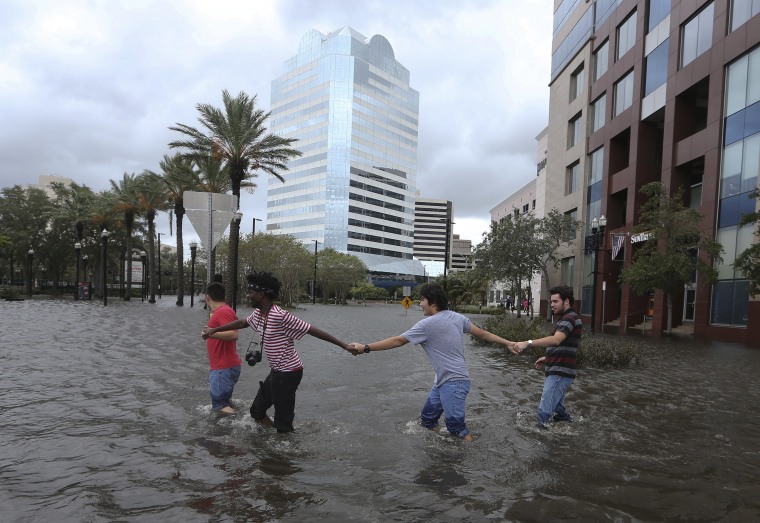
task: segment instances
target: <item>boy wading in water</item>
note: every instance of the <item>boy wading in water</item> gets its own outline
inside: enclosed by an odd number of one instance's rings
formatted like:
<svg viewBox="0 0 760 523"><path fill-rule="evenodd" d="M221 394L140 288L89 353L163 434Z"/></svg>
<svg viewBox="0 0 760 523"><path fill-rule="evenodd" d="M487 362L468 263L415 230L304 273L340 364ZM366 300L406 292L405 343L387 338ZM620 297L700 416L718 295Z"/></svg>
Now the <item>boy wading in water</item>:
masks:
<svg viewBox="0 0 760 523"><path fill-rule="evenodd" d="M230 403L232 394L241 372L241 360L236 351L237 330L205 336L210 367L209 381L212 404L212 410L228 414L234 414L235 412ZM210 309L208 325L203 332L238 319L232 308L225 303L225 287L220 283L211 283L206 290L206 303Z"/></svg>
<svg viewBox="0 0 760 523"><path fill-rule="evenodd" d="M368 344L350 343L350 350L355 355L396 348L410 343L422 345L435 372L435 380L420 416L422 426L431 430L439 431L439 419L443 414L447 428L450 433L467 441L472 441L472 436L465 422L465 410L466 398L470 389L470 377L467 369L464 352L464 334L468 333L482 340L502 344L514 354L519 354L519 350L513 347L514 343L473 325L468 318L458 313L448 310L448 299L446 293L438 284L431 283L420 286L420 304L426 317L403 334Z"/></svg>

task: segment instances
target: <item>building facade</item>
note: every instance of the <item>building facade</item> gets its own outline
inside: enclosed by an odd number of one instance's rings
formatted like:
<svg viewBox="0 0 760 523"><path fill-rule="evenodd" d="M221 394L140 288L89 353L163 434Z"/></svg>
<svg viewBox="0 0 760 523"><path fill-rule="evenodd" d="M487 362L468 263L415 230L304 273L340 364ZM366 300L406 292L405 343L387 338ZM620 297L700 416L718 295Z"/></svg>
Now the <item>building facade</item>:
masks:
<svg viewBox="0 0 760 523"><path fill-rule="evenodd" d="M415 204L414 235L414 257L425 266L427 276L434 277L442 275L444 265L446 263L447 271L451 269L451 261L453 250L452 239L453 205L451 201L425 198L417 196Z"/></svg>
<svg viewBox="0 0 760 523"><path fill-rule="evenodd" d="M716 285L690 284L674 300L674 325L692 323L695 335L730 341L754 342L760 330L760 302L748 295L747 281L732 265L737 255L754 241L752 226L738 227L741 216L756 209L756 201L747 197L757 185L760 148L760 2L753 0L599 0L591 2L556 0L550 92L549 153L547 168L547 200L564 212L574 212L585 224L572 254L574 271L566 280L572 281L585 323L595 309L595 327L610 321L622 331L651 319L654 332L661 333L667 322L666 298L660 290L641 297L619 281L622 269L630 264L640 238L632 234L642 202L641 186L661 180L672 194L683 188L688 204L702 215L701 229L722 244L725 250ZM597 261L584 251L584 237L591 235L591 220L605 215L607 222Z"/></svg>
<svg viewBox="0 0 760 523"><path fill-rule="evenodd" d="M387 275L423 275L422 265L413 260L419 100L418 92L410 87L410 72L396 60L390 43L380 34L368 39L348 26L327 34L314 30L303 35L296 55L286 61L284 74L272 82L271 131L284 137L298 139L295 145L304 155L289 162L284 183L270 177L267 195L267 228L271 233L293 235L305 244L334 249L361 257L372 273Z"/></svg>

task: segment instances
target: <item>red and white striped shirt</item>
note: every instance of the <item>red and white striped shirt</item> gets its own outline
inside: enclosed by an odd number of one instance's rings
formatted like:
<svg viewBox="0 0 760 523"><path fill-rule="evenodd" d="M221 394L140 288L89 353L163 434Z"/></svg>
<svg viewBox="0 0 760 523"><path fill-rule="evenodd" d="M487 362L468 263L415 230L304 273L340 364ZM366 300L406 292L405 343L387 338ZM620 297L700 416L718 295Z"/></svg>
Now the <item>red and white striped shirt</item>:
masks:
<svg viewBox="0 0 760 523"><path fill-rule="evenodd" d="M307 333L312 326L273 303L267 314L263 314L259 309L254 309L253 313L247 318L247 323L257 332L262 333L262 344L271 368L276 371L294 371L302 369L303 365L298 354L295 349L294 340L299 340Z"/></svg>

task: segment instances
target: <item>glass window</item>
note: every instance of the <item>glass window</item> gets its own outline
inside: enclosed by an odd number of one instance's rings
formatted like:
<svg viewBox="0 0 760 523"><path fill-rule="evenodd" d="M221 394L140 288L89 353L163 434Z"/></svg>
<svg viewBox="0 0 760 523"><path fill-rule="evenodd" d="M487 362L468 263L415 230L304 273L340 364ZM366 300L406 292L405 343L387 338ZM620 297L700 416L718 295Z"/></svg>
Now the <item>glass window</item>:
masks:
<svg viewBox="0 0 760 523"><path fill-rule="evenodd" d="M614 89L614 116L617 116L632 105L633 95L633 86L634 74L632 70L624 77L615 84Z"/></svg>
<svg viewBox="0 0 760 523"><path fill-rule="evenodd" d="M583 91L585 86L585 74L584 69L582 64L571 76L570 81L570 96L569 100L572 101L576 99Z"/></svg>
<svg viewBox="0 0 760 523"><path fill-rule="evenodd" d="M701 178L698 183L692 184L690 190L689 206L692 208L696 208L702 205L702 200L703 184Z"/></svg>
<svg viewBox="0 0 760 523"><path fill-rule="evenodd" d="M648 96L667 81L668 65L668 41L667 39L645 57L645 83L644 96Z"/></svg>
<svg viewBox="0 0 760 523"><path fill-rule="evenodd" d="M760 0L733 0L731 3L731 19L730 30L733 31L735 30L746 22L752 17L760 13Z"/></svg>
<svg viewBox="0 0 760 523"><path fill-rule="evenodd" d="M745 108L746 106L747 80L749 60L749 55L744 55L729 66L727 70L726 81L726 116L729 116Z"/></svg>
<svg viewBox="0 0 760 523"><path fill-rule="evenodd" d="M760 133L757 133L743 140L743 159L740 191L744 193L753 190L757 185L758 174L760 171Z"/></svg>
<svg viewBox="0 0 760 523"><path fill-rule="evenodd" d="M609 53L609 41L605 41L593 54L593 81L595 81L608 71Z"/></svg>
<svg viewBox="0 0 760 523"><path fill-rule="evenodd" d="M708 50L712 44L712 38L714 11L714 5L712 2L682 27L681 36L682 40L681 53L681 68L690 63L696 58Z"/></svg>
<svg viewBox="0 0 760 523"><path fill-rule="evenodd" d="M571 194L578 190L579 186L580 178L580 162L576 162L566 168L566 180L565 195Z"/></svg>
<svg viewBox="0 0 760 523"><path fill-rule="evenodd" d="M747 313L749 297L748 290L748 283L745 279L741 281L726 281L715 284L713 288L712 311L712 324L739 325L747 325Z"/></svg>
<svg viewBox="0 0 760 523"><path fill-rule="evenodd" d="M636 11L634 11L625 21L618 26L617 31L617 40L616 59L618 60L623 56L635 45L636 39Z"/></svg>
<svg viewBox="0 0 760 523"><path fill-rule="evenodd" d="M671 0L649 0L649 11L647 28L647 32L651 32L669 13L671 8Z"/></svg>
<svg viewBox="0 0 760 523"><path fill-rule="evenodd" d="M750 105L760 101L760 49L757 49L749 54L749 58L747 80L747 92L746 101L747 105Z"/></svg>
<svg viewBox="0 0 760 523"><path fill-rule="evenodd" d="M604 127L606 111L606 93L592 103L591 110L591 133L595 132Z"/></svg>
<svg viewBox="0 0 760 523"><path fill-rule="evenodd" d="M580 142L582 134L581 135L582 125L582 113L578 113L568 124L568 148L572 147Z"/></svg>
<svg viewBox="0 0 760 523"><path fill-rule="evenodd" d="M588 182L589 186L593 185L602 180L604 156L604 148L602 147L589 154L589 178Z"/></svg>
<svg viewBox="0 0 760 523"><path fill-rule="evenodd" d="M561 278L562 284L572 287L573 286L574 272L574 264L576 258L572 257L562 259L561 264Z"/></svg>

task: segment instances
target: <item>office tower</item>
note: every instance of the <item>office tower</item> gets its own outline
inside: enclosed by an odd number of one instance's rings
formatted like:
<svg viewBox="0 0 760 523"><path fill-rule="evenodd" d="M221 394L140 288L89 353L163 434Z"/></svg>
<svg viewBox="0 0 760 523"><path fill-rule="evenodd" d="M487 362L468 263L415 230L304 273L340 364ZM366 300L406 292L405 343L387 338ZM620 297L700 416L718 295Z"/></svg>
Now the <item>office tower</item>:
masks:
<svg viewBox="0 0 760 523"><path fill-rule="evenodd" d="M368 39L350 27L343 28L327 34L314 30L307 32L300 41L297 54L285 62L285 73L272 82L272 132L299 140L294 146L303 152L302 157L289 162L284 184L273 178L269 179L267 197L267 228L271 233L292 235L306 244L335 249L360 257L374 274L423 275L422 266L413 260L413 230L416 183L419 95L410 85L410 72L396 60L390 43L380 34Z"/></svg>
<svg viewBox="0 0 760 523"><path fill-rule="evenodd" d="M662 181L670 192L685 189L687 203L704 216L700 228L721 243L725 249L717 283L688 285L673 298L674 324L692 325L695 336L748 343L760 334L760 301L749 299L747 279L731 266L738 255L754 241L751 227L739 227L740 216L756 209L755 201L747 197L758 185L760 147L760 2L749 0L682 1L676 0L598 0L593 2L555 1L550 89L549 158L547 169L547 209L554 206L565 212L576 212L585 225L574 252L576 305L588 324L595 309L594 326L598 329L603 321L622 332L641 327L646 319L657 334L667 326L667 300L662 290L640 296L618 281L622 269L628 265L645 235L631 235L643 201L639 188L650 181ZM607 217L596 263L594 249L586 249L593 218Z"/></svg>
<svg viewBox="0 0 760 523"><path fill-rule="evenodd" d="M446 271L451 269L453 204L449 201L417 197L415 205L414 230L414 257L422 262L425 267L428 276L434 277L444 274L444 261L446 260Z"/></svg>

